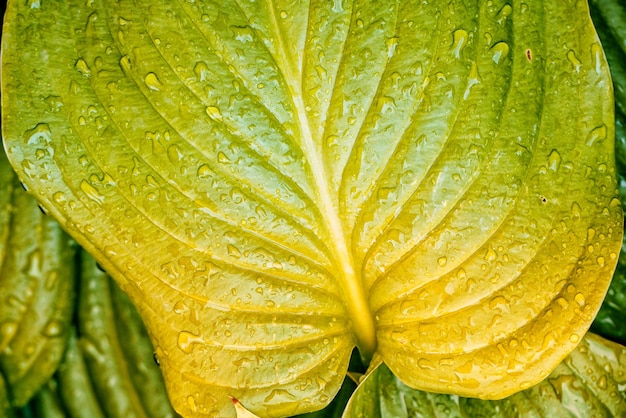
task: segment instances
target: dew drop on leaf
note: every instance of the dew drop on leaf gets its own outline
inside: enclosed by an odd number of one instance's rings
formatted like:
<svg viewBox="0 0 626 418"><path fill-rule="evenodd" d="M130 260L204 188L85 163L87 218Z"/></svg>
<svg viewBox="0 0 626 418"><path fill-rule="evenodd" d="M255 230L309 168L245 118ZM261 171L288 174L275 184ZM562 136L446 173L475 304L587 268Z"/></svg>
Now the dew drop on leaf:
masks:
<svg viewBox="0 0 626 418"><path fill-rule="evenodd" d="M557 150L552 150L548 157L548 168L552 171L557 173L561 164L561 157Z"/></svg>
<svg viewBox="0 0 626 418"><path fill-rule="evenodd" d="M43 331L43 335L47 337L56 337L60 336L63 332L64 330L64 326L62 322L58 320L54 319L47 323Z"/></svg>
<svg viewBox="0 0 626 418"><path fill-rule="evenodd" d="M575 295L574 299L578 304L581 308L582 307L585 305L585 298L583 294L579 292Z"/></svg>
<svg viewBox="0 0 626 418"><path fill-rule="evenodd" d="M194 67L193 71L199 81L204 81L208 79L209 75L209 69L206 63L201 61L202 62L197 62Z"/></svg>
<svg viewBox="0 0 626 418"><path fill-rule="evenodd" d="M150 72L145 76L144 81L145 85L150 89L156 91L160 91L163 87L163 85L156 74L152 72Z"/></svg>
<svg viewBox="0 0 626 418"><path fill-rule="evenodd" d="M208 178L214 175L214 173L207 164L202 164L197 170L197 176L200 178Z"/></svg>
<svg viewBox="0 0 626 418"><path fill-rule="evenodd" d="M496 64L500 64L507 56L509 52L509 46L506 42L502 41L497 43L491 47L492 59Z"/></svg>
<svg viewBox="0 0 626 418"><path fill-rule="evenodd" d="M200 343L204 341L202 337L198 335L192 333L188 331L182 331L178 334L177 344L180 350L187 354L191 353L193 348L193 344Z"/></svg>
<svg viewBox="0 0 626 418"><path fill-rule="evenodd" d="M595 72L599 75L601 74L603 62L603 58L604 54L601 46L597 43L593 43L591 47L591 51L592 61L594 62L594 66Z"/></svg>
<svg viewBox="0 0 626 418"><path fill-rule="evenodd" d="M95 187L85 180L82 180L80 184L80 188L87 197L93 201L100 204L104 203L104 197Z"/></svg>
<svg viewBox="0 0 626 418"><path fill-rule="evenodd" d="M66 201L64 193L59 191L60 192L55 192L52 196L53 201L58 204L62 204Z"/></svg>
<svg viewBox="0 0 626 418"><path fill-rule="evenodd" d="M511 5L507 3L501 8L497 14L498 23L501 24L503 23L505 19L509 17L513 11L513 9Z"/></svg>
<svg viewBox="0 0 626 418"><path fill-rule="evenodd" d="M594 144L607 138L607 126L603 124L603 125L599 126L595 128L591 131L590 132L586 138L586 145L589 146L593 146Z"/></svg>
<svg viewBox="0 0 626 418"><path fill-rule="evenodd" d="M187 398L187 404L192 412L197 412L197 406L195 400L196 399L192 396L190 394Z"/></svg>
<svg viewBox="0 0 626 418"><path fill-rule="evenodd" d="M87 77L91 76L91 69L83 58L79 58L76 62L75 67L75 69L79 71L83 76Z"/></svg>
<svg viewBox="0 0 626 418"><path fill-rule="evenodd" d="M577 58L576 54L573 50L569 50L571 51L568 51L567 56L568 61L572 64L574 71L579 72L582 66L582 65L581 61Z"/></svg>
<svg viewBox="0 0 626 418"><path fill-rule="evenodd" d="M214 106L207 106L205 110L208 116L212 119L216 121L220 122L224 119L219 108Z"/></svg>
<svg viewBox="0 0 626 418"><path fill-rule="evenodd" d="M462 52L466 45L468 41L468 32L462 29L457 29L453 34L453 54L457 59L461 57Z"/></svg>
<svg viewBox="0 0 626 418"><path fill-rule="evenodd" d="M19 328L18 323L13 321L8 321L0 325L0 352L4 351L4 350L8 344L13 338L17 332Z"/></svg>

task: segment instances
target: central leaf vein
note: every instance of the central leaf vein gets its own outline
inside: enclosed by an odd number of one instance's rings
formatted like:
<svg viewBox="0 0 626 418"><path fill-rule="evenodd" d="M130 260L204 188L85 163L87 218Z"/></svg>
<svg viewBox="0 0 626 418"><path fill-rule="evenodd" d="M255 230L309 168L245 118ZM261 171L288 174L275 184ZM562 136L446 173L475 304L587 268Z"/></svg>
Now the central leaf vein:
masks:
<svg viewBox="0 0 626 418"><path fill-rule="evenodd" d="M301 81L299 70L294 67L293 59L287 51L286 44L275 14L273 4L269 6L271 20L277 44L275 59L281 71L289 92L295 112L295 122L301 137L301 145L303 149L303 154L307 159L313 178L313 184L321 213L328 233L335 258L334 262L336 266L338 278L352 323L357 343L362 355L367 358L371 358L376 348L375 328L372 316L361 280L355 268L354 261L339 216L337 208L330 194L328 178L321 157L321 152L313 137L304 102Z"/></svg>

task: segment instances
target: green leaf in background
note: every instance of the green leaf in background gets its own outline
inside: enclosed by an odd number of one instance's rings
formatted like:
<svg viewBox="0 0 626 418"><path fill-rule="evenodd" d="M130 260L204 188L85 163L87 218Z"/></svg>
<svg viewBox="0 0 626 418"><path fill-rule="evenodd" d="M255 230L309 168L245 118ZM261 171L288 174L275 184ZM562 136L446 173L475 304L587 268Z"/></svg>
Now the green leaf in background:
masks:
<svg viewBox="0 0 626 418"><path fill-rule="evenodd" d="M23 181L52 215L111 273L139 309L151 335L174 406L184 416L235 416L231 396L259 416L283 416L319 410L330 402L341 386L354 345L367 360L377 353L401 381L419 389L498 399L540 382L579 343L598 310L616 264L623 229L621 207L615 188L613 103L607 65L584 2L567 2L367 1L258 2L56 1L9 1L3 34L2 77L2 130L8 156Z"/></svg>
<svg viewBox="0 0 626 418"><path fill-rule="evenodd" d="M487 401L419 391L410 388L397 379L384 363L369 374L357 388L342 418L376 418L380 417L411 418L459 417L488 418L529 417L543 418L576 416L583 417L609 418L626 416L626 351L625 347L589 333L576 348L544 381L533 387L499 401Z"/></svg>
<svg viewBox="0 0 626 418"><path fill-rule="evenodd" d="M626 251L623 245L620 255L617 268L602 306L591 327L592 331L621 344L626 344L626 328L624 325L626 322Z"/></svg>
<svg viewBox="0 0 626 418"><path fill-rule="evenodd" d="M626 17L626 3L612 0L593 0L590 4L592 17L607 56L615 92L616 125L616 155L621 204L626 206L626 80L626 21L622 18ZM626 323L626 251L622 244L618 265L605 299L592 326L593 331L622 344L626 344L626 327L622 324Z"/></svg>
<svg viewBox="0 0 626 418"><path fill-rule="evenodd" d="M73 266L75 246L69 237L55 220L42 214L35 199L20 187L5 157L0 155L0 205L0 245L0 369L10 388L11 403L15 406L24 406L29 400L55 372L64 352L72 318L74 298L74 271Z"/></svg>
<svg viewBox="0 0 626 418"><path fill-rule="evenodd" d="M11 402L9 396L7 385L4 377L0 373L0 416L11 418L13 417Z"/></svg>

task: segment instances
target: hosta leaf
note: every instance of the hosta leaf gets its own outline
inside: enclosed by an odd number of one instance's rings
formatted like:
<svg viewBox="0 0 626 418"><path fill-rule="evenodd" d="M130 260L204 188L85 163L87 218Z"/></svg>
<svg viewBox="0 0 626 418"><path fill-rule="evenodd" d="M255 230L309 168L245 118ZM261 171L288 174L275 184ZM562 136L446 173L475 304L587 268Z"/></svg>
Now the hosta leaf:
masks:
<svg viewBox="0 0 626 418"><path fill-rule="evenodd" d="M7 390L7 385L4 377L0 374L0 413L4 416L8 418L12 418L14 416L12 410L11 404Z"/></svg>
<svg viewBox="0 0 626 418"><path fill-rule="evenodd" d="M72 308L74 300L74 246L70 238L55 220L43 215L35 199L21 188L2 151L0 158L0 247L0 371L10 388L11 401L14 406L23 406L55 372L63 356L72 315Z"/></svg>
<svg viewBox="0 0 626 418"><path fill-rule="evenodd" d="M355 344L366 359L376 351L398 377L412 387L479 397L500 398L542 380L574 347L589 326L607 288L621 242L622 218L615 188L613 106L607 66L584 2L350 1L273 2L267 1L54 1L9 2L3 37L3 134L8 155L22 179L42 203L117 280L145 318L175 407L185 416L235 416L231 396L260 416L292 415L323 408L339 389Z"/></svg>
<svg viewBox="0 0 626 418"><path fill-rule="evenodd" d="M572 353L541 383L502 400L489 401L425 392L409 388L396 378L384 363L367 376L354 393L342 417L346 418L408 417L417 418L454 417L493 418L517 418L526 417L539 418L580 416L589 417L617 417L626 415L626 348L590 333L586 336Z"/></svg>
<svg viewBox="0 0 626 418"><path fill-rule="evenodd" d="M7 251L7 243L9 238L11 218L13 212L12 207L13 192L16 182L16 178L4 152L0 152L0 269L1 269L5 259Z"/></svg>
<svg viewBox="0 0 626 418"><path fill-rule="evenodd" d="M623 325L626 321L626 247L623 245L621 250L617 267L606 296L591 328L594 332L621 344L626 344L626 327Z"/></svg>

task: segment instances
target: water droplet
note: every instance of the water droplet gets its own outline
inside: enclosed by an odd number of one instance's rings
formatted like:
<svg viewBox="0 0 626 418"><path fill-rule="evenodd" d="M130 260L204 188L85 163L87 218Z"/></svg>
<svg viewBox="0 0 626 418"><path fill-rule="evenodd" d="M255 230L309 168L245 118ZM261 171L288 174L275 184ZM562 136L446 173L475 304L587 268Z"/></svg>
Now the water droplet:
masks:
<svg viewBox="0 0 626 418"><path fill-rule="evenodd" d="M64 193L60 192L55 192L52 196L53 201L58 204L62 204L65 203L66 199Z"/></svg>
<svg viewBox="0 0 626 418"><path fill-rule="evenodd" d="M559 153L555 150L553 149L549 155L548 158L548 167L551 171L556 172L558 171L561 163L561 157Z"/></svg>
<svg viewBox="0 0 626 418"><path fill-rule="evenodd" d="M571 210L572 216L575 218L580 218L581 214L581 209L580 205L576 202L574 202L573 204L572 202Z"/></svg>
<svg viewBox="0 0 626 418"><path fill-rule="evenodd" d="M593 146L596 142L601 141L607 138L607 126L603 124L603 125L597 127L592 130L587 136L586 141L586 145L589 146Z"/></svg>
<svg viewBox="0 0 626 418"><path fill-rule="evenodd" d="M468 40L468 32L462 29L457 29L453 34L453 45L452 43L453 50L453 54L457 59L461 57L461 53L467 44Z"/></svg>
<svg viewBox="0 0 626 418"><path fill-rule="evenodd" d="M191 411L195 413L198 410L195 402L195 398L191 395L187 397L187 404Z"/></svg>
<svg viewBox="0 0 626 418"><path fill-rule="evenodd" d="M149 89L156 91L160 91L163 87L163 85L158 77L155 73L151 72L145 76L144 81L144 82Z"/></svg>
<svg viewBox="0 0 626 418"><path fill-rule="evenodd" d="M497 64L498 64L504 60L507 56L509 52L509 46L506 42L502 41L497 43L491 47L492 56L492 60Z"/></svg>
<svg viewBox="0 0 626 418"><path fill-rule="evenodd" d="M197 176L200 178L208 178L214 176L215 174L207 164L202 164L197 170Z"/></svg>
<svg viewBox="0 0 626 418"><path fill-rule="evenodd" d="M83 58L79 58L76 62L75 67L75 69L79 71L83 76L87 77L91 76L91 70L86 62Z"/></svg>
<svg viewBox="0 0 626 418"><path fill-rule="evenodd" d="M207 107L206 108L206 112L209 117L214 120L220 122L224 119L219 108L214 106L209 106Z"/></svg>
<svg viewBox="0 0 626 418"><path fill-rule="evenodd" d="M173 312L177 313L177 314L181 315L185 314L189 312L189 308L183 301L179 301L177 302L176 302L173 308Z"/></svg>
<svg viewBox="0 0 626 418"><path fill-rule="evenodd" d="M577 334L571 334L569 338L570 342L575 343L576 343L580 340L580 336Z"/></svg>
<svg viewBox="0 0 626 418"><path fill-rule="evenodd" d="M204 62L197 62L195 65L193 70L195 74L199 81L204 81L208 79L210 73L207 64Z"/></svg>
<svg viewBox="0 0 626 418"><path fill-rule="evenodd" d="M493 310L494 309L498 309L502 311L506 311L508 312L510 308L509 303L505 297L501 296L494 296L489 302L489 308Z"/></svg>
<svg viewBox="0 0 626 418"><path fill-rule="evenodd" d="M434 370L435 368L434 364L428 359L424 358L420 358L417 363L420 368L430 370Z"/></svg>
<svg viewBox="0 0 626 418"><path fill-rule="evenodd" d="M609 207L613 207L613 208L622 206L621 205L621 202L619 198L614 198L610 201L609 206Z"/></svg>
<svg viewBox="0 0 626 418"><path fill-rule="evenodd" d="M593 43L591 47L591 52L592 60L595 64L595 72L599 75L600 75L602 71L603 59L604 54L603 53L602 47L597 43Z"/></svg>
<svg viewBox="0 0 626 418"><path fill-rule="evenodd" d="M250 43L254 41L254 32L250 26L231 26L230 28L233 33L235 40L242 43Z"/></svg>
<svg viewBox="0 0 626 418"><path fill-rule="evenodd" d="M200 336L187 331L181 331L178 336L177 344L180 350L189 355L192 351L194 344L199 344L204 342L203 338Z"/></svg>
<svg viewBox="0 0 626 418"><path fill-rule="evenodd" d="M502 24L503 21L509 16L510 16L513 10L511 5L507 3L500 9L497 15L498 23Z"/></svg>
<svg viewBox="0 0 626 418"><path fill-rule="evenodd" d="M18 331L19 327L18 323L13 321L9 321L3 323L0 327L0 352L2 352L13 338Z"/></svg>
<svg viewBox="0 0 626 418"><path fill-rule="evenodd" d="M288 13L284 10L283 9L280 13L280 17L283 19L286 19L288 17Z"/></svg>
<svg viewBox="0 0 626 418"><path fill-rule="evenodd" d="M26 132L26 135L29 137L28 142L29 145L40 145L50 149L49 145L52 139L52 134L48 124L44 123L39 123L31 130ZM51 151L51 156L53 153Z"/></svg>
<svg viewBox="0 0 626 418"><path fill-rule="evenodd" d="M587 240L590 241L595 237L596 232L594 228L588 228L587 235Z"/></svg>
<svg viewBox="0 0 626 418"><path fill-rule="evenodd" d="M50 321L49 321L47 325L45 327L43 331L43 335L50 338L59 336L63 333L64 329L64 325L61 321L54 319Z"/></svg>
<svg viewBox="0 0 626 418"><path fill-rule="evenodd" d="M356 24L358 28L362 28L364 27L364 23L362 19L357 19L356 22Z"/></svg>
<svg viewBox="0 0 626 418"><path fill-rule="evenodd" d="M601 375L597 382L597 384L598 388L602 389L606 389L607 387L607 380L606 375Z"/></svg>
<svg viewBox="0 0 626 418"><path fill-rule="evenodd" d="M444 267L447 263L447 257L441 257L437 260L439 265L439 266Z"/></svg>
<svg viewBox="0 0 626 418"><path fill-rule="evenodd" d="M386 40L387 54L387 58L390 58L394 56L396 51L397 46L399 42L399 38L397 37L393 37Z"/></svg>
<svg viewBox="0 0 626 418"><path fill-rule="evenodd" d="M497 258L497 254L495 250L490 246L487 252L484 257L485 260L489 262L495 261Z"/></svg>
<svg viewBox="0 0 626 418"><path fill-rule="evenodd" d="M179 146L175 144L172 145L167 148L167 154L169 161L175 164L180 162L183 158L183 153Z"/></svg>
<svg viewBox="0 0 626 418"><path fill-rule="evenodd" d="M574 299L578 304L581 308L582 307L585 305L585 298L583 294L579 292L575 295Z"/></svg>
<svg viewBox="0 0 626 418"><path fill-rule="evenodd" d="M581 61L577 58L576 54L573 50L569 50L567 54L567 58L573 66L576 72L580 72L580 67L581 69L582 65Z"/></svg>
<svg viewBox="0 0 626 418"><path fill-rule="evenodd" d="M238 248L230 244L227 247L228 255L235 258L240 258L242 255Z"/></svg>
<svg viewBox="0 0 626 418"><path fill-rule="evenodd" d="M218 162L221 163L226 164L231 163L231 161L223 152L219 152L218 155Z"/></svg>
<svg viewBox="0 0 626 418"><path fill-rule="evenodd" d="M85 193L88 198L96 202L97 203L102 204L104 201L104 197L94 186L87 182L88 181L83 180L80 184L80 189Z"/></svg>
<svg viewBox="0 0 626 418"><path fill-rule="evenodd" d="M605 263L605 258L601 256L598 256L596 260L598 264L600 267L604 267Z"/></svg>
<svg viewBox="0 0 626 418"><path fill-rule="evenodd" d="M471 88L475 85L480 84L480 78L477 69L476 63L474 62L473 62L467 82L467 86L466 90L464 94L464 100L465 98L466 100L470 93ZM460 181L460 175L456 174L459 178ZM455 175L453 173L453 180Z"/></svg>

